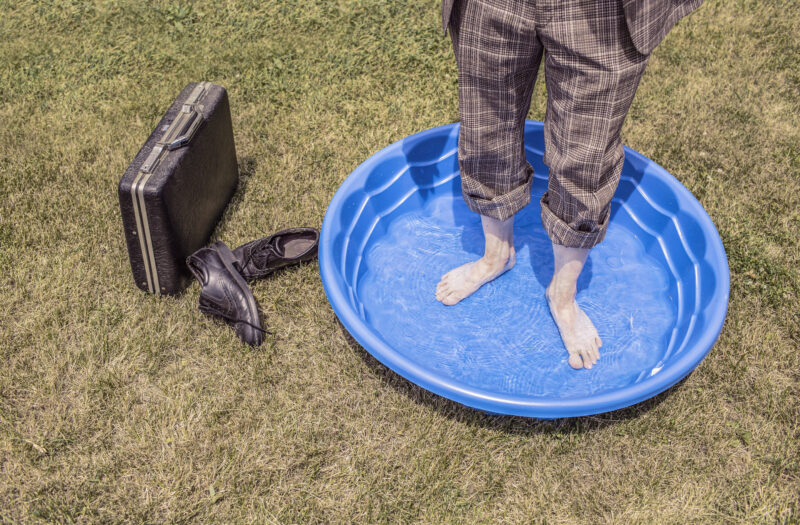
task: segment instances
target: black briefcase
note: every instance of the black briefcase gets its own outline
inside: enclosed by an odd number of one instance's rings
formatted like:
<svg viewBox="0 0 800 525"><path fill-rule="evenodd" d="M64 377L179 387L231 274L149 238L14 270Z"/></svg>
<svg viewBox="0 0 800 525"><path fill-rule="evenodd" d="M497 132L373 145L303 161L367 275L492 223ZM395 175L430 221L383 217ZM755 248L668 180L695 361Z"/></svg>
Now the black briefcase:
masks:
<svg viewBox="0 0 800 525"><path fill-rule="evenodd" d="M221 86L205 82L187 84L173 103L127 169L119 184L118 191L130 262L136 285L143 290L156 294L176 294L190 282L190 274L185 264L187 256L206 245L218 220L235 191L238 183L238 172L227 91Z"/></svg>

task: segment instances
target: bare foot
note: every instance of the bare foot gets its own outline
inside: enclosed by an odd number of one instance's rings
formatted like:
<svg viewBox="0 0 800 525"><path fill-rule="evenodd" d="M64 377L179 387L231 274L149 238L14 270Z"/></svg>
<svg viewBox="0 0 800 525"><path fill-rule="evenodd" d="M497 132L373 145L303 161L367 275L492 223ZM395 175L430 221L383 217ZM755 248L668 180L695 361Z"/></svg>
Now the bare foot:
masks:
<svg viewBox="0 0 800 525"><path fill-rule="evenodd" d="M577 281L589 253L589 249L567 247L553 243L554 259L554 272L552 281L545 292L552 316L558 327L563 342L569 354L569 365L576 369L583 368L591 369L600 357L599 350L602 342L594 325L575 300Z"/></svg>
<svg viewBox="0 0 800 525"><path fill-rule="evenodd" d="M473 293L484 284L496 278L513 267L515 263L515 253L513 245L513 215L504 221L487 216L481 215L482 228L484 233L485 249L483 257L477 260L458 267L450 271L443 276L437 286L436 293L436 299L447 305L454 305Z"/></svg>
<svg viewBox="0 0 800 525"><path fill-rule="evenodd" d="M485 256L475 261L467 263L452 270L445 274L437 285L436 298L446 305L453 305L472 294L484 284L496 278L512 268L515 263L515 252L512 246L508 258L498 257L489 257Z"/></svg>
<svg viewBox="0 0 800 525"><path fill-rule="evenodd" d="M602 342L592 322L573 298L568 297L556 298L548 286L546 294L551 313L558 327L563 341L569 355L569 364L575 369L583 368L590 369L596 363L600 356L598 348L602 346Z"/></svg>

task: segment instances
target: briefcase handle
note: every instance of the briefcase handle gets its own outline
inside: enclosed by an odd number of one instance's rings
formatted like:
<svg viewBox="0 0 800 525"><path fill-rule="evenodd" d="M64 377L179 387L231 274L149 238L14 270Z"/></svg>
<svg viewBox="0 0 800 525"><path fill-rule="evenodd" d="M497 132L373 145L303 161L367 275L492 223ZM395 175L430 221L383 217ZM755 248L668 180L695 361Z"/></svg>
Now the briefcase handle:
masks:
<svg viewBox="0 0 800 525"><path fill-rule="evenodd" d="M174 138L170 138L168 142L166 140L169 136L169 130L164 139L167 149L171 151L179 148L189 143L201 125L204 121L202 114L192 105L188 113L181 112L179 116L173 123L174 128L178 136Z"/></svg>
<svg viewBox="0 0 800 525"><path fill-rule="evenodd" d="M191 140L205 120L201 111L202 107L197 103L210 84L209 82L199 82L184 103L178 115L169 126L164 134L142 164L139 170L145 173L152 173L160 161L165 150L171 151L187 145Z"/></svg>
<svg viewBox="0 0 800 525"><path fill-rule="evenodd" d="M200 82L195 87L185 101L178 116L171 125L160 142L170 151L177 149L189 143L205 119L196 104L209 86L209 82Z"/></svg>

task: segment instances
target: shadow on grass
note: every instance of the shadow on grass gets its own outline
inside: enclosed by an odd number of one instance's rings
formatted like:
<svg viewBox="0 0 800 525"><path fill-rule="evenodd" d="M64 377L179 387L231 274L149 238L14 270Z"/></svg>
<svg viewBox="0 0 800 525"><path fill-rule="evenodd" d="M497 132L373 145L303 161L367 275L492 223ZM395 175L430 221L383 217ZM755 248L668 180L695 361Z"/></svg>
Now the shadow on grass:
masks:
<svg viewBox="0 0 800 525"><path fill-rule="evenodd" d="M524 435L536 433L547 434L581 433L592 431L637 418L659 405L676 391L682 387L686 377L667 390L651 398L632 406L600 414L586 416L548 420L508 415L491 414L453 401L428 391L404 378L381 363L365 350L351 335L337 318L337 323L351 348L383 383L411 399L418 404L432 408L444 416L469 425L499 430L507 433Z"/></svg>
<svg viewBox="0 0 800 525"><path fill-rule="evenodd" d="M227 206L222 216L215 227L214 236L218 235L225 227L230 218L236 214L242 203L250 180L255 173L257 165L257 161L255 157L251 156L238 157L238 170L239 178L238 185L233 196Z"/></svg>

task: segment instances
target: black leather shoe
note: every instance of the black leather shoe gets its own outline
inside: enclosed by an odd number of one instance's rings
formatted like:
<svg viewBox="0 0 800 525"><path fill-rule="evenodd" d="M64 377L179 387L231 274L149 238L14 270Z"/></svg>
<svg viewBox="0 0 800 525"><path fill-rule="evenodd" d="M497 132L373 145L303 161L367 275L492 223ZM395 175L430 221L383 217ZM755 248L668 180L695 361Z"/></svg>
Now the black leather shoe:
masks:
<svg viewBox="0 0 800 525"><path fill-rule="evenodd" d="M249 281L267 276L279 268L310 260L317 256L319 237L319 232L316 228L304 227L282 230L270 236L247 243L237 248L233 252L237 262L237 267L244 278Z"/></svg>
<svg viewBox="0 0 800 525"><path fill-rule="evenodd" d="M200 249L187 258L187 266L202 286L199 302L199 309L204 313L218 316L234 326L235 332L241 340L250 345L255 346L262 344L265 331L261 327L256 301L247 284L234 266L236 259L226 244L219 241L209 246Z"/></svg>

